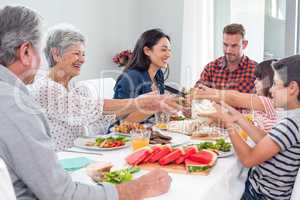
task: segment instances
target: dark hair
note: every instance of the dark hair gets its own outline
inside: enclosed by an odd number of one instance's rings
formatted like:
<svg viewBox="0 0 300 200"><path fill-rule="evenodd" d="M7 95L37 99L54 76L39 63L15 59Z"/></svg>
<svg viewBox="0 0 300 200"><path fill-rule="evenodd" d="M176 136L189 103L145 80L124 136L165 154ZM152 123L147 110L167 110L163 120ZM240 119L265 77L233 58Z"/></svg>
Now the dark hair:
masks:
<svg viewBox="0 0 300 200"><path fill-rule="evenodd" d="M278 60L276 59L269 59L271 60L267 60L263 61L256 66L255 70L255 74L256 78L262 81L263 89L263 95L267 97L271 97L270 89L272 86L273 81L274 77L274 72L272 68L272 63Z"/></svg>
<svg viewBox="0 0 300 200"><path fill-rule="evenodd" d="M286 87L291 83L289 82L295 81L298 85L299 90L300 88L300 55L295 55L288 57L284 58L273 64L273 67L276 72L280 77L280 78L283 82L285 87ZM299 91L298 97L298 101L300 101L300 93Z"/></svg>
<svg viewBox="0 0 300 200"><path fill-rule="evenodd" d="M148 70L150 66L151 62L149 58L144 52L144 47L147 47L151 49L153 46L157 44L160 39L165 37L166 38L170 41L170 37L164 33L161 29L151 29L144 32L137 41L134 48L132 57L128 63L128 64L124 70L125 71L131 69L144 70ZM169 67L165 72L165 74L169 74Z"/></svg>
<svg viewBox="0 0 300 200"><path fill-rule="evenodd" d="M241 38L244 38L246 33L245 34L245 30L242 24L232 23L233 24L226 25L223 30L223 34L231 34L229 35L239 34L243 37Z"/></svg>

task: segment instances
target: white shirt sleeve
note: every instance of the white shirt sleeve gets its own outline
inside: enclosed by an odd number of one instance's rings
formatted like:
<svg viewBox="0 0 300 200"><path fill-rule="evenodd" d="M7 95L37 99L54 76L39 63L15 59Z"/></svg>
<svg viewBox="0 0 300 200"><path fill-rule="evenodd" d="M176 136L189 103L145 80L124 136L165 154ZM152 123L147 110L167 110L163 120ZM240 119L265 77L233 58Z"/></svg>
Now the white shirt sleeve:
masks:
<svg viewBox="0 0 300 200"><path fill-rule="evenodd" d="M6 166L2 159L0 157L0 197L7 200L16 200L16 199L12 185L12 183L9 176Z"/></svg>

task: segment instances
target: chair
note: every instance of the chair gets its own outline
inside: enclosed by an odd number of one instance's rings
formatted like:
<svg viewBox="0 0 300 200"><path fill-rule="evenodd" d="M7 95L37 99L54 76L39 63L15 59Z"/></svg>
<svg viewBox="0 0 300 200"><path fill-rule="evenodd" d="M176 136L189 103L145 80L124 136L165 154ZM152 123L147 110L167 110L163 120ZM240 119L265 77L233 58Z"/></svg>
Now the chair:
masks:
<svg viewBox="0 0 300 200"><path fill-rule="evenodd" d="M10 200L16 200L16 197L14 192L12 183L10 178L9 175L7 168L3 160L0 157L0 195L1 199Z"/></svg>
<svg viewBox="0 0 300 200"><path fill-rule="evenodd" d="M103 99L110 99L113 97L114 91L113 89L116 81L112 78L101 78L97 79L93 79L81 81L77 82L75 87L80 90L80 92L84 94L86 96L88 96L92 98Z"/></svg>
<svg viewBox="0 0 300 200"><path fill-rule="evenodd" d="M112 78L102 78L98 79L93 79L81 81L75 84L75 88L84 96L96 99L112 99L114 92L113 87L114 89L115 83L116 81ZM97 133L102 132L102 133L106 132L109 125L110 124L104 124L100 127L96 125L91 124L85 127L85 135L88 136L93 136Z"/></svg>

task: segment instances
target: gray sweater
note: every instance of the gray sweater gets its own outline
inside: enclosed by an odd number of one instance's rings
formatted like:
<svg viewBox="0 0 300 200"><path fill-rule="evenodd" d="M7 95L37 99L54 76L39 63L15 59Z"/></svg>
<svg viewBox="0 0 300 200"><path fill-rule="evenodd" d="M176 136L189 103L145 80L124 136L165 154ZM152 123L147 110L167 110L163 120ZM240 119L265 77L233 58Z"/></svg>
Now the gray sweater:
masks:
<svg viewBox="0 0 300 200"><path fill-rule="evenodd" d="M37 199L44 200L78 200L82 199L87 200L104 200L109 199L113 200L118 199L118 194L116 188L110 185L92 186L73 182L70 177L62 168L57 161L57 157L53 149L50 138L50 132L47 120L44 115L31 97L24 84L12 73L6 68L0 65L0 156L6 164L13 184L17 199L20 200L33 200Z"/></svg>

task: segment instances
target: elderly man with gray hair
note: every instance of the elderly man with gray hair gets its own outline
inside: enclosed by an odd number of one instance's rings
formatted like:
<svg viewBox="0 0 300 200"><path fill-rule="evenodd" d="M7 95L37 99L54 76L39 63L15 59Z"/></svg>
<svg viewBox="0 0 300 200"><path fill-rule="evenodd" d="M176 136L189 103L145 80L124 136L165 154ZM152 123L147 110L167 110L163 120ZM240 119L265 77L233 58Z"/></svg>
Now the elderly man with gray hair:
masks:
<svg viewBox="0 0 300 200"><path fill-rule="evenodd" d="M0 10L0 118L1 129L0 140L0 156L6 164L13 184L17 199L32 200L36 199L47 200L56 200L60 199L69 200L73 199L76 200L83 199L90 200L113 199L142 199L148 197L155 196L167 192L170 186L171 179L166 172L159 170L153 171L133 181L115 186L105 184L98 186L90 186L79 183L73 182L70 177L62 168L57 161L56 155L52 148L50 137L50 132L46 117L39 110L40 108L36 106L25 85L31 83L40 65L40 44L41 38L40 19L34 11L24 7L14 7L8 6ZM158 103L158 99L154 98L154 102ZM143 101L147 102L148 98Z"/></svg>

